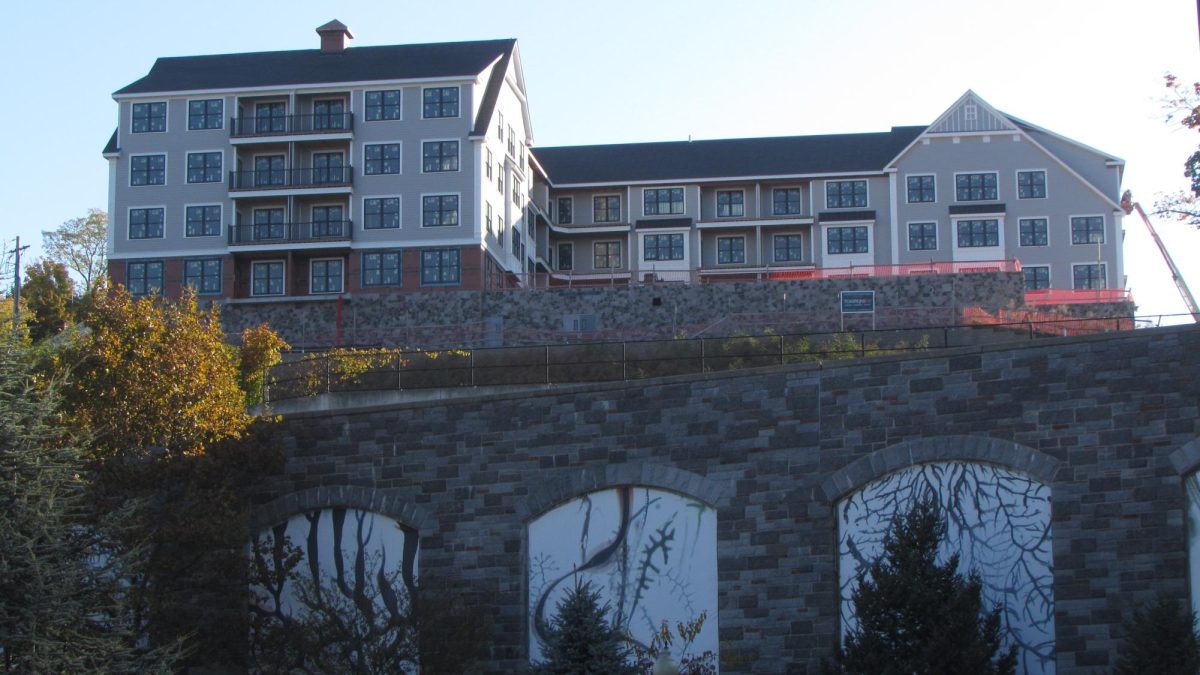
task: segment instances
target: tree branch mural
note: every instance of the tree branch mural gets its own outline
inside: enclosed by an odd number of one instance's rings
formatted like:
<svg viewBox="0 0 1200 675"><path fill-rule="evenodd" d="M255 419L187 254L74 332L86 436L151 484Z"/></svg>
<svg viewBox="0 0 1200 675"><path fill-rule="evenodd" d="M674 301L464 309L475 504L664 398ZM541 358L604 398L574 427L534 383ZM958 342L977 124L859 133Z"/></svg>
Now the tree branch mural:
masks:
<svg viewBox="0 0 1200 675"><path fill-rule="evenodd" d="M959 462L941 462L907 467L869 484L838 503L842 630L856 624L850 599L859 573L881 552L883 538L895 516L906 513L920 498L931 495L947 518L947 532L942 553L943 561L955 550L961 555L961 570L977 569L983 580L983 595L989 606L1001 606L1006 644L1017 644L1021 658L1019 671L1031 674L1054 673L1054 628L1053 571L1050 520L1050 492L1046 486L1021 473L986 464Z"/></svg>

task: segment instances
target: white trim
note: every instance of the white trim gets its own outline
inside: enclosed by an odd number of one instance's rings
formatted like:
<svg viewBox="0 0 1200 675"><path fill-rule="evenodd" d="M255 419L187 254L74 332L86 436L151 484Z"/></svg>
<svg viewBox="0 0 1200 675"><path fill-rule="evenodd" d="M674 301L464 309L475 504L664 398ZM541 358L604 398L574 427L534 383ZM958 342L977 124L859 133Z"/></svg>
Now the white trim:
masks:
<svg viewBox="0 0 1200 675"><path fill-rule="evenodd" d="M1103 213L1094 213L1088 214L1068 214L1068 230L1072 246L1097 246L1095 245L1105 246L1109 243L1107 219ZM1099 217L1102 222L1102 227L1101 232L1104 238L1101 242L1074 243L1074 235L1073 220L1077 218L1094 218Z"/></svg>
<svg viewBox="0 0 1200 675"><path fill-rule="evenodd" d="M555 271L574 271L575 267L574 242L555 242L553 248L554 251L558 258L557 263L554 267ZM564 246L569 247L571 251L571 267L566 270L561 269L561 251Z"/></svg>
<svg viewBox="0 0 1200 675"><path fill-rule="evenodd" d="M308 295L335 295L345 292L346 282L345 284L347 263L345 258L339 257L314 257L309 260L309 280ZM341 263L340 286L340 290L334 291L322 291L318 292L313 290L313 283L314 279L313 268L314 263L319 262L327 262L330 261L337 261Z"/></svg>
<svg viewBox="0 0 1200 675"><path fill-rule="evenodd" d="M788 263L805 263L804 257L805 241L804 233L799 231L792 232L780 232L771 234L770 247L770 256L771 264ZM775 253L777 249L775 242L776 238L782 236L796 236L800 237L801 249L801 260L778 260ZM811 251L812 245L811 243L812 235L810 230L809 236L810 242L807 248ZM807 264L814 264L814 261L810 259ZM759 244L761 249L761 241ZM759 252L761 258L761 250Z"/></svg>
<svg viewBox="0 0 1200 675"><path fill-rule="evenodd" d="M131 103L129 110L129 133L132 135L163 133L169 133L170 129L170 101L159 97L152 99ZM133 110L136 105L146 104L149 105L155 103L164 103L164 129L161 131L151 131L137 132L133 130Z"/></svg>
<svg viewBox="0 0 1200 675"><path fill-rule="evenodd" d="M554 220L559 221L551 224L569 225L573 225L575 221L574 195L563 196L555 197L555 202L556 216ZM567 223L561 223L561 204L564 200L570 202L571 222Z"/></svg>
<svg viewBox="0 0 1200 675"><path fill-rule="evenodd" d="M889 206L888 223L890 234L890 262L894 265L899 264L899 256L900 252L898 218L899 213L898 186L899 177L897 171L888 171ZM934 195L936 200L936 175L934 181ZM907 178L906 180L906 193L907 191Z"/></svg>
<svg viewBox="0 0 1200 675"><path fill-rule="evenodd" d="M133 188L164 187L170 184L169 177L169 159L167 151L161 152L143 153L129 154L128 159L127 188ZM161 156L164 158L163 169L163 183L148 183L144 185L135 185L132 183L133 161L135 157L151 157L154 156Z"/></svg>
<svg viewBox="0 0 1200 675"><path fill-rule="evenodd" d="M591 223L598 226L609 225L615 225L624 222L621 217L625 207L621 205L621 194L618 192L604 192L591 195L593 201L593 208L591 216ZM616 220L604 221L596 221L596 217L595 199L602 197L617 197L618 201L618 217Z"/></svg>
<svg viewBox="0 0 1200 675"><path fill-rule="evenodd" d="M167 207L164 205L139 205L135 206L126 206L125 235L125 242L151 241L166 238L167 220ZM163 211L162 232L159 237L149 237L133 238L129 236L130 223L131 219L130 215L132 210L149 210L152 209L159 209Z"/></svg>
<svg viewBox="0 0 1200 675"><path fill-rule="evenodd" d="M185 203L183 206L183 226L182 231L184 239L197 239L207 237L219 237L225 232L224 213L224 202L207 202L205 203ZM196 207L209 207L216 206L220 209L220 215L218 219L218 232L214 235L188 235L187 230L187 213L189 208Z"/></svg>
<svg viewBox="0 0 1200 675"><path fill-rule="evenodd" d="M805 216L782 216L771 219L746 220L701 221L694 224L697 229L714 229L744 227L773 226L810 226L816 223L814 218Z"/></svg>
<svg viewBox="0 0 1200 675"><path fill-rule="evenodd" d="M918 205L927 204L937 204L939 189L937 183L937 174L932 172L922 172L920 173L908 173L904 174L905 184L905 198L904 203L907 205L914 204ZM934 180L934 199L931 201L918 201L914 202L909 200L908 186L908 179L911 177L932 177Z"/></svg>
<svg viewBox="0 0 1200 675"><path fill-rule="evenodd" d="M1108 267L1106 259L1101 261L1095 261L1079 263L1071 263L1072 275L1071 284L1070 288L1074 290L1101 290L1111 288L1108 279ZM1095 266L1097 265L1103 266L1104 278L1104 284L1102 289L1080 289L1075 287L1075 268L1082 266Z"/></svg>
<svg viewBox="0 0 1200 675"><path fill-rule="evenodd" d="M286 259L267 259L251 261L250 272L250 278L249 297L279 297L288 295L288 272ZM282 278L282 293L274 293L256 294L254 291L254 284L255 278L254 271L257 266L276 263L281 265L283 271Z"/></svg>
<svg viewBox="0 0 1200 675"><path fill-rule="evenodd" d="M718 235L714 237L714 264L718 266L726 266L743 265L747 264L746 259L746 245L747 235ZM743 242L742 249L742 260L739 262L734 262L720 263L720 241L723 239L739 239Z"/></svg>
<svg viewBox="0 0 1200 675"><path fill-rule="evenodd" d="M804 188L803 184L786 184L784 185L774 185L770 186L771 193L770 198L769 216L780 218L804 218L803 205ZM774 196L776 191L793 189L798 190L800 212L796 214L776 213ZM810 214L815 212L813 201L814 197L811 185L809 190L810 198Z"/></svg>
<svg viewBox="0 0 1200 675"><path fill-rule="evenodd" d="M398 139L393 140L387 139L379 139L381 140L363 141L359 143L361 160L360 176L364 178L371 178L381 176L388 176L403 175L404 144L402 140ZM367 168L366 147L375 145L386 146L386 145L397 144L399 149L398 166L399 170L395 173L377 173L367 174Z"/></svg>
<svg viewBox="0 0 1200 675"><path fill-rule="evenodd" d="M202 262L209 261L214 259L218 261L220 271L218 275L219 287L217 291L209 292L204 292L199 288L193 287L197 296L219 296L223 295L224 289L224 278L225 264L224 255L216 256L212 255L204 256L189 255L180 258L181 264L181 272L180 276L182 288L187 286L187 262ZM164 263L164 278L165 276L165 261Z"/></svg>
<svg viewBox="0 0 1200 675"><path fill-rule="evenodd" d="M1049 182L1049 173L1047 169L1043 168L1027 168L1025 169L1018 169L1014 170L1014 185L1015 189L1014 194L1015 199L1025 201L1023 200L1050 199ZM1022 173L1031 173L1033 172L1042 172L1044 185L1045 195L1042 197L1028 197L1022 198L1020 195L1020 182L1019 175Z"/></svg>
<svg viewBox="0 0 1200 675"><path fill-rule="evenodd" d="M184 131L195 132L208 132L225 130L226 108L225 104L226 100L226 96L209 96L204 98L194 97L185 98L185 120ZM196 101L209 101L211 100L221 100L221 112L220 116L221 126L214 128L190 129L190 103Z"/></svg>
<svg viewBox="0 0 1200 675"><path fill-rule="evenodd" d="M907 221L905 222L904 235L906 242L906 250L911 253L923 253L931 251L940 251L940 221L936 218L930 219L922 219ZM911 243L912 243L910 226L916 224L928 224L931 223L934 225L934 234L935 246L931 249L911 249Z"/></svg>
<svg viewBox="0 0 1200 675"><path fill-rule="evenodd" d="M699 178L681 177L688 184L727 183L732 182L769 181L782 180L786 181L828 178L837 179L843 177L851 178L874 177L886 175L886 171L854 171L856 172L834 173L782 174L714 177ZM640 186L679 186L680 177L662 180L612 181L584 183L564 183L558 184L548 181L551 187L562 189L615 188L625 186L633 187Z"/></svg>
<svg viewBox="0 0 1200 675"><path fill-rule="evenodd" d="M420 169L419 173L424 174L435 174L460 173L462 165L462 153L461 138L450 137L448 138L424 138L420 140L420 144L421 150L419 160ZM458 162L458 168L454 170L444 171L426 171L424 168L424 144L432 142L437 143L452 142L456 142L456 153Z"/></svg>
<svg viewBox="0 0 1200 675"><path fill-rule="evenodd" d="M362 98L363 104L362 119L363 123L398 122L404 121L404 88L400 86L391 87L389 86L362 87ZM366 99L367 93L372 92L386 92L389 91L397 91L400 93L399 106L399 117L394 119L390 118L371 120L367 119L367 111L368 105Z"/></svg>
<svg viewBox="0 0 1200 675"><path fill-rule="evenodd" d="M241 251L242 247L231 248L224 248L209 249L183 250L173 249L154 253L161 256L163 260L186 259L205 257L217 257L230 255L232 251ZM147 252L129 252L115 253L108 256L108 260L137 260L146 258ZM135 242L144 240L131 240Z"/></svg>
<svg viewBox="0 0 1200 675"><path fill-rule="evenodd" d="M404 229L403 206L403 196L400 194L374 194L361 196L360 201L361 211L362 215L359 230L363 232L380 232L399 231ZM366 228L366 209L365 202L370 199L393 199L397 199L398 226L394 228L387 227L379 228Z"/></svg>
<svg viewBox="0 0 1200 675"><path fill-rule="evenodd" d="M234 146L256 145L301 142L313 143L323 141L338 141L351 139L354 133L350 130L336 130L328 133L315 133L285 134L262 136L253 135L233 137L229 139L229 143Z"/></svg>
<svg viewBox="0 0 1200 675"><path fill-rule="evenodd" d="M1033 215L1031 216L1021 216L1017 218L1017 248L1039 249L1052 247L1051 237L1052 231L1050 225L1051 219L1047 216ZM1045 221L1046 227L1046 245L1041 245L1032 244L1026 245L1021 243L1021 222L1027 220L1041 220Z"/></svg>
<svg viewBox="0 0 1200 675"><path fill-rule="evenodd" d="M643 218L667 218L675 216L683 216L688 214L687 207L686 184L675 184L673 185L667 185L641 188L643 208ZM665 214L661 213L649 214L645 213L646 203L646 190L653 190L657 191L664 190L672 190L679 189L682 194L682 204L683 210L679 213L669 213Z"/></svg>
<svg viewBox="0 0 1200 675"><path fill-rule="evenodd" d="M639 261L638 271L674 271L691 269L691 247L690 228L656 228L638 231L639 252L642 257ZM651 237L672 236L681 235L683 245L683 257L679 259L661 259L649 260L645 258L646 250L646 238Z"/></svg>
<svg viewBox="0 0 1200 675"><path fill-rule="evenodd" d="M1054 288L1053 283L1053 265L1047 264L1044 265L1040 264L1035 265L1022 265L1022 271L1041 268L1047 270L1047 285L1045 289L1035 289L1038 290L1048 290ZM1024 289L1028 291L1029 289Z"/></svg>
<svg viewBox="0 0 1200 675"><path fill-rule="evenodd" d="M855 266L861 265L865 266L875 264L876 243L874 235L875 229L875 221L855 221L843 222L836 221L827 223L822 223L820 229L820 237L822 260L836 263L824 265L828 267ZM867 252L829 253L829 230L840 228L860 228L866 228L867 236Z"/></svg>
<svg viewBox="0 0 1200 675"><path fill-rule="evenodd" d="M610 225L589 227L587 226L560 226L551 224L550 228L551 232L563 234L583 234L606 233L617 233L629 231L631 229L631 225L627 223L614 223Z"/></svg>
<svg viewBox="0 0 1200 675"><path fill-rule="evenodd" d="M999 180L999 171L994 169L982 169L978 170L971 170L957 171L952 174L953 179L954 197L953 203L970 203L993 202L1000 202L1002 190ZM982 175L990 173L996 175L996 197L992 199L966 200L959 200L957 192L957 177L961 175Z"/></svg>
<svg viewBox="0 0 1200 675"><path fill-rule="evenodd" d="M213 149L190 149L185 152L185 161L183 167L184 173L183 184L188 185L219 185L227 183L226 164L226 156L223 148L215 148ZM189 162L191 154L210 154L212 153L219 153L221 158L221 164L220 171L222 178L216 181L192 182L188 180Z"/></svg>
<svg viewBox="0 0 1200 675"><path fill-rule="evenodd" d="M950 216L952 244L950 249L953 261L966 261L1003 260L1005 256L1005 231L1006 221L1005 214L958 214ZM974 220L984 221L993 220L997 222L997 230L998 244L994 246L960 247L958 234L959 222Z"/></svg>
<svg viewBox="0 0 1200 675"><path fill-rule="evenodd" d="M714 190L714 217L718 219L725 218L725 219L742 218L746 218L746 192L745 188L721 189ZM721 216L719 212L720 210L720 195L723 193L740 193L742 196L741 207L742 205L742 213L738 215ZM703 211L703 207L701 203L701 214Z"/></svg>
<svg viewBox="0 0 1200 675"><path fill-rule="evenodd" d="M593 259L590 266L594 273L602 270L618 270L623 269L632 270L632 265L627 264L627 256L632 252L628 251L623 251L619 248L625 243L625 248L629 248L628 243L618 239L602 239L592 241L593 247ZM595 247L600 244L610 244L615 242L618 246L618 264L614 266L599 268L595 267L595 260L596 254Z"/></svg>
<svg viewBox="0 0 1200 675"><path fill-rule="evenodd" d="M840 210L863 209L869 209L871 204L870 193L869 180L865 179L846 179L824 180L822 185L824 197L824 210ZM863 182L866 194L866 204L863 206L843 206L833 207L829 206L828 193L828 185L831 183L852 183L854 182Z"/></svg>
<svg viewBox="0 0 1200 675"><path fill-rule="evenodd" d="M420 193L419 198L418 209L420 216L420 227L428 229L441 230L453 227L463 227L463 208L461 192L455 191L442 191L436 192ZM457 225L437 225L427 226L424 222L424 199L427 197L443 197L446 196L456 196L458 199Z"/></svg>
<svg viewBox="0 0 1200 675"><path fill-rule="evenodd" d="M419 104L421 112L421 120L434 120L461 119L464 102L463 87L461 82L457 84L450 84L439 86L422 86ZM457 88L458 92L458 114L454 116L425 117L424 112L424 94L427 89L444 89L452 87Z"/></svg>
<svg viewBox="0 0 1200 675"><path fill-rule="evenodd" d="M113 93L113 100L157 100L164 97L199 96L212 94L237 96L241 94L270 95L275 94L285 96L290 92L303 95L336 91L372 86L387 86L401 83L409 84L444 82L461 84L473 82L478 75L460 75L435 77L395 79L302 84L290 87L276 85L249 87L228 87L216 89L187 89L156 92L138 92L122 94Z"/></svg>

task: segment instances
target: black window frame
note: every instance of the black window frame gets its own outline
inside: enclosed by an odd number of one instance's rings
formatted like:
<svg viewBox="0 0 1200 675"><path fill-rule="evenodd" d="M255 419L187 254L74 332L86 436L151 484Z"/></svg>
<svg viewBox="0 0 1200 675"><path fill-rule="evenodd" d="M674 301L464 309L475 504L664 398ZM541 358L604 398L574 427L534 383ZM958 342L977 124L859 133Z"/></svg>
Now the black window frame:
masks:
<svg viewBox="0 0 1200 675"><path fill-rule="evenodd" d="M803 213L802 192L800 187L788 187L786 188L773 188L772 193L772 214L778 216L795 215L799 215ZM779 199L782 194L783 200Z"/></svg>
<svg viewBox="0 0 1200 675"><path fill-rule="evenodd" d="M287 157L283 154L266 154L253 156L253 187L274 186L285 186L287 182Z"/></svg>
<svg viewBox="0 0 1200 675"><path fill-rule="evenodd" d="M345 209L343 204L320 204L312 206L310 212L311 234L312 238L336 238L344 236Z"/></svg>
<svg viewBox="0 0 1200 675"><path fill-rule="evenodd" d="M363 230L399 229L401 225L400 197L372 197L363 199Z"/></svg>
<svg viewBox="0 0 1200 675"><path fill-rule="evenodd" d="M165 222L165 209L161 207L136 207L128 209L127 239L132 240L159 239L164 238ZM157 220L151 220L151 214L157 214ZM135 236L135 226L140 228Z"/></svg>
<svg viewBox="0 0 1200 675"><path fill-rule="evenodd" d="M865 254L870 253L870 235L869 228L864 225L848 225L844 226L828 227L825 232L826 246L826 255L832 255Z"/></svg>
<svg viewBox="0 0 1200 675"><path fill-rule="evenodd" d="M869 202L867 180L863 179L853 180L829 180L825 182L826 202L826 209L866 208Z"/></svg>
<svg viewBox="0 0 1200 675"><path fill-rule="evenodd" d="M185 237L220 236L222 227L222 204L205 204L203 205L189 205L185 207ZM215 218L211 217L215 212Z"/></svg>
<svg viewBox="0 0 1200 675"><path fill-rule="evenodd" d="M286 283L286 266L283 260L268 260L264 261L251 261L251 296L256 297L279 296L286 295L287 290ZM256 271L261 269L268 269L266 278L260 278ZM257 292L261 282L265 282L266 292ZM279 292L272 292L271 289L277 281ZM279 270L277 275L271 271L275 269Z"/></svg>
<svg viewBox="0 0 1200 675"><path fill-rule="evenodd" d="M167 131L167 103L163 100L153 102L141 102L132 104L130 128L131 133L162 133ZM142 128L138 127L140 122Z"/></svg>
<svg viewBox="0 0 1200 675"><path fill-rule="evenodd" d="M612 223L621 221L621 207L619 195L597 195L593 197L593 222L598 223Z"/></svg>
<svg viewBox="0 0 1200 675"><path fill-rule="evenodd" d="M365 288L398 287L402 286L402 274L403 264L401 250L383 250L381 251L364 251L361 256L361 285ZM389 263L394 260L394 265ZM369 275L375 275L374 279Z"/></svg>
<svg viewBox="0 0 1200 675"><path fill-rule="evenodd" d="M1078 290L1102 290L1108 288L1107 283L1107 263L1084 263L1072 265L1072 271L1073 289ZM1082 278L1086 285L1080 285L1081 278L1080 269L1084 269L1088 271ZM1096 281L1099 281L1100 285L1095 285Z"/></svg>
<svg viewBox="0 0 1200 675"><path fill-rule="evenodd" d="M312 156L312 173L311 178L313 184L339 184L345 182L347 178L345 153L339 150L334 151L314 152Z"/></svg>
<svg viewBox="0 0 1200 675"><path fill-rule="evenodd" d="M772 261L777 263L786 262L804 262L804 254L803 235L794 233L786 234L776 234L772 236Z"/></svg>
<svg viewBox="0 0 1200 675"><path fill-rule="evenodd" d="M183 286L191 285L198 295L220 295L222 291L222 282L223 262L220 257L206 257L204 258L192 258L183 260ZM192 268L199 265L198 274Z"/></svg>
<svg viewBox="0 0 1200 675"><path fill-rule="evenodd" d="M460 211L460 196L456 194L435 194L431 195L422 195L422 227L454 227L461 224ZM452 214L453 222L445 222L447 219L445 214ZM452 208L446 205L452 200ZM431 215L436 216L431 219Z"/></svg>
<svg viewBox="0 0 1200 675"><path fill-rule="evenodd" d="M364 175L397 175L401 173L401 142L389 142L387 143L375 143L363 144ZM389 156L391 150L394 150L394 157Z"/></svg>
<svg viewBox="0 0 1200 675"><path fill-rule="evenodd" d="M746 262L745 251L746 236L736 235L738 236L719 236L716 240L716 261L718 265L726 265L743 264Z"/></svg>
<svg viewBox="0 0 1200 675"><path fill-rule="evenodd" d="M313 295L322 295L343 293L345 285L344 281L345 263L344 258L317 258L309 260L309 293ZM336 264L336 277L331 271ZM318 282L322 284L318 290ZM320 266L322 272L317 272Z"/></svg>
<svg viewBox="0 0 1200 675"><path fill-rule="evenodd" d="M287 131L287 103L283 101L266 101L255 103L254 118L254 132L264 134L283 133Z"/></svg>
<svg viewBox="0 0 1200 675"><path fill-rule="evenodd" d="M422 90L422 119L458 118L460 113L460 89L458 85L445 87L427 87ZM447 96L450 92L454 92L452 96Z"/></svg>
<svg viewBox="0 0 1200 675"><path fill-rule="evenodd" d="M685 213L685 192L683 187L669 187L665 188L643 188L643 216L681 215ZM652 203L654 207L654 211L649 210ZM661 210L665 204L667 211Z"/></svg>
<svg viewBox="0 0 1200 675"><path fill-rule="evenodd" d="M1050 270L1049 266L1023 266L1022 270L1024 274L1025 291L1045 290L1050 288Z"/></svg>
<svg viewBox="0 0 1200 675"><path fill-rule="evenodd" d="M456 172L460 170L459 140L434 140L422 142L422 173ZM434 152L430 153L432 148Z"/></svg>
<svg viewBox="0 0 1200 675"><path fill-rule="evenodd" d="M403 95L401 89L389 89L385 90L367 90L364 95L365 121L393 121L402 119L402 107ZM395 102L391 104L388 100L388 94L395 94ZM376 101L371 100L376 97Z"/></svg>
<svg viewBox="0 0 1200 675"><path fill-rule="evenodd" d="M1000 246L1000 221L996 219L960 219L955 222L955 235L958 249L971 248L987 248Z"/></svg>
<svg viewBox="0 0 1200 675"><path fill-rule="evenodd" d="M1087 245L1106 244L1106 225L1104 216L1071 216L1070 221L1072 245ZM1098 233L1100 237L1099 241L1092 240L1092 235Z"/></svg>
<svg viewBox="0 0 1200 675"><path fill-rule="evenodd" d="M683 233L661 233L659 234L647 234L642 236L642 249L643 261L667 262L684 260L686 253Z"/></svg>
<svg viewBox="0 0 1200 675"><path fill-rule="evenodd" d="M557 220L558 224L573 224L573 197L559 197L557 200ZM564 210L564 203L566 207Z"/></svg>
<svg viewBox="0 0 1200 675"><path fill-rule="evenodd" d="M745 217L745 190L719 190L716 194L716 214L718 218L736 218ZM725 204L721 203L724 196ZM722 213L723 206L726 212ZM736 199L732 198L736 195Z"/></svg>
<svg viewBox="0 0 1200 675"><path fill-rule="evenodd" d="M620 240L614 240L593 242L593 269L598 270L602 269L607 270L618 269L622 267L622 249Z"/></svg>
<svg viewBox="0 0 1200 675"><path fill-rule="evenodd" d="M917 174L906 176L906 195L907 203L913 204L918 203L936 203L936 176L933 174Z"/></svg>
<svg viewBox="0 0 1200 675"><path fill-rule="evenodd" d="M937 222L913 222L908 224L908 245L909 251L930 251L938 249L937 234Z"/></svg>
<svg viewBox="0 0 1200 675"><path fill-rule="evenodd" d="M573 271L573 243L567 242L560 242L557 247L558 263L557 269L560 271ZM568 253L564 256L564 252ZM564 266L564 258L566 262Z"/></svg>
<svg viewBox="0 0 1200 675"><path fill-rule="evenodd" d="M1023 170L1017 172L1018 199L1043 199L1047 198L1047 178L1045 170ZM1040 175L1040 182L1034 179Z"/></svg>
<svg viewBox="0 0 1200 675"><path fill-rule="evenodd" d="M130 160L130 187L157 186L166 185L166 153L153 153L149 154L131 155ZM158 160L159 167L154 166L153 160Z"/></svg>
<svg viewBox="0 0 1200 675"><path fill-rule="evenodd" d="M251 209L251 224L253 229L254 241L276 241L285 239L287 229L286 216L286 209L282 207L261 207ZM260 222L259 214L265 214L266 218Z"/></svg>
<svg viewBox="0 0 1200 675"><path fill-rule="evenodd" d="M1019 246L1024 247L1044 247L1049 245L1048 240L1048 218L1036 217L1034 218L1021 218L1018 220Z"/></svg>
<svg viewBox="0 0 1200 675"><path fill-rule="evenodd" d="M962 173L955 174L955 196L957 202L988 201L998 201L998 172L984 172Z"/></svg>
<svg viewBox="0 0 1200 675"><path fill-rule="evenodd" d="M457 248L434 248L421 250L421 286L448 286L461 284L461 250Z"/></svg>
<svg viewBox="0 0 1200 675"><path fill-rule="evenodd" d="M161 295L163 291L165 267L165 261L161 259L153 260L131 260L126 262L126 271L125 288L133 297L143 297L155 294ZM156 275L149 274L153 265L158 270ZM156 285L150 285L152 280L157 281Z"/></svg>
<svg viewBox="0 0 1200 675"><path fill-rule="evenodd" d="M188 152L186 156L186 183L191 184L218 183L223 182L223 151L201 151L199 152ZM216 161L215 166L211 163L215 156ZM194 158L199 158L200 162L193 162Z"/></svg>
<svg viewBox="0 0 1200 675"><path fill-rule="evenodd" d="M330 131L334 132L346 130L346 114L347 102L345 98L333 97L334 98L313 99L312 130L317 131Z"/></svg>
<svg viewBox="0 0 1200 675"><path fill-rule="evenodd" d="M188 101L188 130L218 130L223 129L224 122L223 99L219 98L212 99L196 99ZM201 106L197 112L197 104ZM214 111L212 104L216 104Z"/></svg>

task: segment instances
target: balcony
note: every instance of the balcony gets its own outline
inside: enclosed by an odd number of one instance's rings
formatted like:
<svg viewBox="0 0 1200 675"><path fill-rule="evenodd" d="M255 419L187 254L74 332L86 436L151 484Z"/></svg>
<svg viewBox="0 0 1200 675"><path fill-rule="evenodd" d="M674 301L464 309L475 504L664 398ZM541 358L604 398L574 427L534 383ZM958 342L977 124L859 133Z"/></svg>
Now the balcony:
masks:
<svg viewBox="0 0 1200 675"><path fill-rule="evenodd" d="M300 222L239 225L230 225L228 231L228 245L233 246L339 242L349 242L353 232L352 222L348 220L338 221Z"/></svg>
<svg viewBox="0 0 1200 675"><path fill-rule="evenodd" d="M316 114L303 114L230 118L230 135L235 139L305 135L332 134L350 134L353 124L353 113L320 113Z"/></svg>
<svg viewBox="0 0 1200 675"><path fill-rule="evenodd" d="M229 188L231 192L257 190L285 190L291 188L342 188L351 186L353 171L351 166L339 167L282 169L264 169L230 172L230 181Z"/></svg>

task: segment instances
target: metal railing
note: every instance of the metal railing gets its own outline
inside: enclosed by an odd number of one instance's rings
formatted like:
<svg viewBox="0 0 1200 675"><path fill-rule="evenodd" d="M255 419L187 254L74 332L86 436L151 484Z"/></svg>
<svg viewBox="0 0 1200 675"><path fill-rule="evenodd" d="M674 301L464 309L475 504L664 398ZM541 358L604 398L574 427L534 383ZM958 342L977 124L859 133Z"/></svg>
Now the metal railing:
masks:
<svg viewBox="0 0 1200 675"><path fill-rule="evenodd" d="M439 350L375 349L312 354L274 366L264 381L264 400L268 403L332 393L516 385L563 384L633 380L815 361L851 359L995 342L1131 330L1140 324L1133 316L1102 318L1061 318L1043 322L979 323L911 328L676 339Z"/></svg>
<svg viewBox="0 0 1200 675"><path fill-rule="evenodd" d="M337 221L295 222L264 224L232 225L228 226L228 244L232 246L255 244L276 244L333 241L351 241L353 229L351 220Z"/></svg>
<svg viewBox="0 0 1200 675"><path fill-rule="evenodd" d="M231 136L236 138L307 134L343 133L353 131L353 113L315 113L317 114L269 115L230 118Z"/></svg>
<svg viewBox="0 0 1200 675"><path fill-rule="evenodd" d="M229 172L229 187L231 191L279 189L291 187L343 187L351 185L353 173L351 166L324 168L262 169Z"/></svg>
<svg viewBox="0 0 1200 675"><path fill-rule="evenodd" d="M1133 302L1132 294L1127 289L1046 289L1025 292L1025 304L1032 306Z"/></svg>

